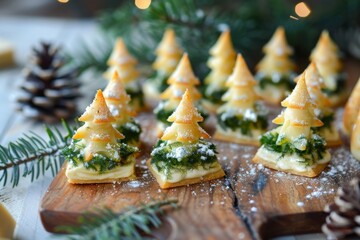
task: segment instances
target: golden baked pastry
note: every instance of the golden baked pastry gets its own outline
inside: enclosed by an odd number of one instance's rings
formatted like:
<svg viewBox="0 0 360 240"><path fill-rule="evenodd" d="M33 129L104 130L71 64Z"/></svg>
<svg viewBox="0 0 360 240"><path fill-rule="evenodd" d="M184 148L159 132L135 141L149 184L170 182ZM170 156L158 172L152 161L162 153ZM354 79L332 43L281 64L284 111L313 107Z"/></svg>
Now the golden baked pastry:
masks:
<svg viewBox="0 0 360 240"><path fill-rule="evenodd" d="M345 106L343 116L343 130L347 135L351 135L352 131L352 129L356 121L360 108L360 78L359 78Z"/></svg>
<svg viewBox="0 0 360 240"><path fill-rule="evenodd" d="M179 45L176 40L176 35L174 29L167 29L164 34L163 38L156 49L155 53L157 57L155 61L152 66L155 71L154 76L148 79L143 86L143 90L146 97L150 101L159 101L160 99L159 97L161 92L162 92L168 87L167 80L173 72L178 64L183 54L183 49Z"/></svg>
<svg viewBox="0 0 360 240"><path fill-rule="evenodd" d="M293 49L289 46L286 40L285 31L283 27L278 27L269 42L263 47L263 52L266 54L256 67L257 72L255 76L259 82L258 87L259 94L265 101L276 105L280 103L285 97L287 93L291 91L294 86L293 82L295 66L293 62L290 57L293 53Z"/></svg>
<svg viewBox="0 0 360 240"><path fill-rule="evenodd" d="M66 175L70 183L82 184L89 183L101 183L127 180L134 177L135 153L139 150L135 147L124 144L117 141L125 137L111 125L115 123L115 119L112 115L107 106L101 90L98 90L94 100L90 106L86 108L85 113L79 119L79 121L86 122L74 134L72 143L63 150L63 154L68 161L66 171Z"/></svg>
<svg viewBox="0 0 360 240"><path fill-rule="evenodd" d="M343 67L342 62L340 59L340 52L338 48L335 43L331 40L328 31L324 30L321 35L316 46L312 51L310 58L311 62L315 62L320 74L324 81L325 86L323 89L324 93L328 95L332 107L338 106L344 102L347 96L346 79L346 75L343 71Z"/></svg>
<svg viewBox="0 0 360 240"><path fill-rule="evenodd" d="M282 106L287 107L280 115L272 121L276 124L281 124L281 126L268 132L261 137L260 141L262 145L257 152L252 161L273 169L307 177L316 177L326 167L331 158L330 154L326 148L326 144L325 140L311 130L312 127L319 127L324 124L316 117L314 110L315 106L307 90L304 75L301 76L295 88L291 94L285 100L281 102Z"/></svg>
<svg viewBox="0 0 360 240"><path fill-rule="evenodd" d="M360 161L360 113L359 111L356 122L352 130L350 146L351 152L352 154L355 158L356 159Z"/></svg>
<svg viewBox="0 0 360 240"><path fill-rule="evenodd" d="M217 110L217 119L216 130L214 136L215 139L244 144L248 144L258 146L260 145L259 140L261 134L263 134L267 127L267 109L258 101L258 97L255 91L256 81L250 72L247 65L242 56L238 54L234 70L225 83L228 88L227 92L223 95L222 99L225 103Z"/></svg>
<svg viewBox="0 0 360 240"><path fill-rule="evenodd" d="M226 90L225 82L232 72L235 64L236 58L236 52L234 49L231 38L231 33L227 30L222 33L219 38L215 44L210 50L209 52L211 56L208 61L207 65L211 70L211 71L204 81L204 106L208 111L212 112L216 112L217 108L223 103L221 99Z"/></svg>
<svg viewBox="0 0 360 240"><path fill-rule="evenodd" d="M326 142L328 147L332 147L341 145L342 143L339 133L335 125L335 114L334 109L330 108L331 104L329 99L322 91L323 86L324 88L324 83L318 71L314 62L312 62L306 69L303 73L307 87L309 93L311 98L314 102L316 106L315 111L316 116L325 124L320 127L313 128L312 130L319 135L324 138ZM302 77L301 75L295 79L296 83L298 79Z"/></svg>
<svg viewBox="0 0 360 240"><path fill-rule="evenodd" d="M129 104L131 98L126 92L122 81L119 76L117 71L115 71L112 78L108 83L103 93L106 103L110 111L115 119L115 123L113 125L118 131L124 134L125 138L120 141L129 144L133 146L140 146L140 141L141 127L134 119L135 113Z"/></svg>
<svg viewBox="0 0 360 240"><path fill-rule="evenodd" d="M203 121L203 117L199 114L194 105L190 91L186 90L179 105L174 112L167 120L173 124L166 129L163 135L154 148L151 154L151 159L148 160L147 164L150 170L157 180L161 188L170 188L219 178L224 176L224 172L217 160L215 145L213 143L203 140L210 137L197 123Z"/></svg>
<svg viewBox="0 0 360 240"><path fill-rule="evenodd" d="M134 110L137 112L142 110L146 107L144 102L143 95L139 80L139 73L137 69L136 70L137 61L128 51L124 42L121 38L117 38L115 44L114 49L110 57L107 62L109 67L104 74L105 79L110 81L113 77L114 71L117 71L125 86L127 93L131 96L131 100L130 104Z"/></svg>
<svg viewBox="0 0 360 240"><path fill-rule="evenodd" d="M205 110L203 110L199 102L202 96L200 92L197 90L196 86L200 84L199 80L194 74L187 54L185 53L179 63L176 69L166 82L170 85L160 96L162 100L154 110L154 112L158 121L157 132L159 137L161 136L165 128L171 124L167 120L168 118L174 111L179 104L186 89L192 97L192 99L200 111L202 116L206 118L207 114Z"/></svg>

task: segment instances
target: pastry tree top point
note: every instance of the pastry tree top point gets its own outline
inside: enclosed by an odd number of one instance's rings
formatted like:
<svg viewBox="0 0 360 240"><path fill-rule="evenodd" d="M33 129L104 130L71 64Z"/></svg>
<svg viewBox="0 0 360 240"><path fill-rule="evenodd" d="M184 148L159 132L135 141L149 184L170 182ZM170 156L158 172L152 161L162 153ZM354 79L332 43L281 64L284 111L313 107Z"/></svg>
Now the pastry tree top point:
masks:
<svg viewBox="0 0 360 240"><path fill-rule="evenodd" d="M83 122L87 122L91 121L95 123L111 123L115 121L115 120L108 108L101 90L98 90L94 99L90 106L88 106L83 114L78 120Z"/></svg>
<svg viewBox="0 0 360 240"><path fill-rule="evenodd" d="M226 86L240 86L238 87L247 86L255 86L257 83L255 79L251 73L244 59L241 54L238 54L235 66L233 72L228 79L226 83Z"/></svg>
<svg viewBox="0 0 360 240"><path fill-rule="evenodd" d="M136 64L137 62L135 58L129 53L127 48L122 38L120 38L120 37L116 39L115 46L113 50L107 63L110 67L111 66L119 64Z"/></svg>
<svg viewBox="0 0 360 240"><path fill-rule="evenodd" d="M302 74L299 79L296 86L290 95L284 100L281 103L282 106L285 107L300 109L304 109L308 107L314 107L314 104L308 92L307 87L305 82L305 78L304 74Z"/></svg>
<svg viewBox="0 0 360 240"><path fill-rule="evenodd" d="M289 55L293 54L293 50L288 44L286 38L285 31L283 27L278 27L270 40L263 48L263 51L266 53L273 53L280 56L285 55Z"/></svg>
<svg viewBox="0 0 360 240"><path fill-rule="evenodd" d="M115 70L111 79L105 89L103 93L105 99L107 100L120 101L126 103L126 104L130 102L130 96L127 94L123 83L119 76L118 71Z"/></svg>
<svg viewBox="0 0 360 240"><path fill-rule="evenodd" d="M172 74L167 81L168 84L178 83L180 84L184 84L199 85L200 83L197 77L195 76L191 66L191 64L187 53L184 53L180 61L175 70Z"/></svg>
<svg viewBox="0 0 360 240"><path fill-rule="evenodd" d="M155 51L156 54L159 55L163 54L168 55L180 55L182 54L182 50L178 44L176 40L176 35L174 31L174 30L169 28L169 29L166 30L162 39Z"/></svg>
<svg viewBox="0 0 360 240"><path fill-rule="evenodd" d="M231 55L235 55L236 53L233 46L231 38L231 34L229 30L227 30L223 32L222 33L213 47L209 51L211 55L225 55L223 56Z"/></svg>

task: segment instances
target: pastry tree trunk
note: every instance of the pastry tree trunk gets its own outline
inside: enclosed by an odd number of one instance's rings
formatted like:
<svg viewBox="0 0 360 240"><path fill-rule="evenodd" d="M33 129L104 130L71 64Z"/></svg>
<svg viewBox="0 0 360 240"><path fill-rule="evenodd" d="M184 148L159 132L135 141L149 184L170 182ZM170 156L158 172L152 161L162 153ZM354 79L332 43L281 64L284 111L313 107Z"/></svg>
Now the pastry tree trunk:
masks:
<svg viewBox="0 0 360 240"><path fill-rule="evenodd" d="M178 106L174 112L168 119L169 122L172 122L172 125L166 129L161 139L167 141L173 142L192 143L196 143L199 139L204 138L209 138L210 136L200 127L198 123L203 121L203 117L199 114L194 105L192 97L190 91L186 90Z"/></svg>
<svg viewBox="0 0 360 240"><path fill-rule="evenodd" d="M72 138L78 140L82 139L85 145L84 154L85 161L90 161L94 155L94 154L107 151L107 146L110 144L116 144L118 139L123 139L124 137L121 133L116 130L112 125L115 121L115 119L112 115L107 106L101 90L98 91L91 105L87 107L85 112L78 120L86 123L78 129Z"/></svg>

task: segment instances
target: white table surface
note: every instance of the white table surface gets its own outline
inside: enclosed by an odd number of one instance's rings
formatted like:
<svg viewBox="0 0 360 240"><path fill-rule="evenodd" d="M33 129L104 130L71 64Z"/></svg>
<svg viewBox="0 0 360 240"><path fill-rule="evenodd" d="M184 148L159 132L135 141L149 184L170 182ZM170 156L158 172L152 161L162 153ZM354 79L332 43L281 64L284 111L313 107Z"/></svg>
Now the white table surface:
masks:
<svg viewBox="0 0 360 240"><path fill-rule="evenodd" d="M10 140L14 140L30 130L40 134L43 133L43 124L37 124L22 117L21 114L14 112L13 99L18 87L22 80L21 70L30 52L31 47L36 45L42 40L58 43L64 46L68 51L72 51L78 47L80 43L80 39L90 42L92 37L96 37L99 33L93 21L66 20L62 19L7 17L0 17L0 38L4 38L10 41L14 44L16 53L16 59L18 67L6 70L0 70L0 143L6 145ZM46 232L43 227L40 220L38 210L39 204L42 197L52 179L51 173L49 173L32 183L27 179L21 178L20 185L13 189L9 183L6 187L0 186L0 200L11 213L17 223L14 239L48 239L56 236ZM277 238L277 240L288 240L325 239L322 234L304 235L305 236L292 236Z"/></svg>

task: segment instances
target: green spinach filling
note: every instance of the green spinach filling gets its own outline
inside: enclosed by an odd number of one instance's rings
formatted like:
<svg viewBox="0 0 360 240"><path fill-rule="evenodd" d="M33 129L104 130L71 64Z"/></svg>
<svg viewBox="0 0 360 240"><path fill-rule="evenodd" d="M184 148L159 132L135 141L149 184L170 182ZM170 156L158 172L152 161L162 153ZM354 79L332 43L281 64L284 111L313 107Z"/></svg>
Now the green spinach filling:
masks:
<svg viewBox="0 0 360 240"><path fill-rule="evenodd" d="M131 98L130 104L132 104L137 101L138 101L140 106L144 106L144 96L142 91L141 88L137 89L129 88L126 89L127 94L129 94Z"/></svg>
<svg viewBox="0 0 360 240"><path fill-rule="evenodd" d="M334 90L333 90L326 88L322 89L322 90L326 95L331 96L336 95L342 92L346 89L346 74L342 73L340 74L338 74L336 80L336 86Z"/></svg>
<svg viewBox="0 0 360 240"><path fill-rule="evenodd" d="M108 148L106 152L101 152L94 154L93 158L89 161L84 161L84 151L85 145L78 144L79 141L73 141L69 146L65 147L62 151L62 155L71 163L75 166L82 162L86 169L91 169L101 174L118 166L128 165L131 161L129 157L134 153L139 151L138 148L127 145L123 143L111 144ZM117 158L113 156L120 156Z"/></svg>
<svg viewBox="0 0 360 240"><path fill-rule="evenodd" d="M122 133L125 137L125 138L120 140L120 142L125 143L138 142L141 132L141 128L139 124L134 121L132 121L127 123L126 123L117 127L117 130Z"/></svg>
<svg viewBox="0 0 360 240"><path fill-rule="evenodd" d="M285 157L286 155L290 155L295 154L302 158L301 163L307 166L310 166L314 164L319 160L323 158L324 154L326 151L325 142L323 138L316 134L312 134L312 136L310 139L306 139L305 136L301 136L292 142L284 136L279 137L279 133L271 131L263 135L260 140L261 145L270 151L276 152L277 153L281 153L281 158ZM306 142L306 146L305 150L300 150L294 146L298 143L303 143Z"/></svg>
<svg viewBox="0 0 360 240"><path fill-rule="evenodd" d="M213 92L210 92L206 91L206 86L203 90L203 92L204 98L211 102L215 104L221 104L223 103L222 98L226 91L226 89L220 89Z"/></svg>
<svg viewBox="0 0 360 240"><path fill-rule="evenodd" d="M224 130L231 129L232 131L236 131L240 130L240 131L242 135L252 136L252 130L257 129L264 130L266 129L268 125L267 118L265 115L259 115L255 113L254 117L250 118L248 118L243 115L231 115L226 112L221 112L223 113L217 114L217 121L220 127Z"/></svg>
<svg viewBox="0 0 360 240"><path fill-rule="evenodd" d="M257 75L256 78L258 81L260 89L264 90L268 85L278 86L283 85L288 90L292 90L295 86L296 85L291 75L290 76L286 75L287 76L282 76L278 79L274 79L274 77L267 76L261 75Z"/></svg>
<svg viewBox="0 0 360 240"><path fill-rule="evenodd" d="M160 72L156 72L148 79L153 82L157 91L161 93L162 92L166 90L169 85L167 84L167 80L169 77L169 76L165 74Z"/></svg>
<svg viewBox="0 0 360 240"><path fill-rule="evenodd" d="M167 126L171 126L171 122L168 122L167 120L170 115L176 110L174 109L166 109L165 106L165 102L161 102L154 110L154 113L157 119L157 120L161 122ZM209 117L209 115L203 107L199 104L196 107L201 116L205 119L204 120L201 124Z"/></svg>
<svg viewBox="0 0 360 240"><path fill-rule="evenodd" d="M165 174L167 178L171 178L172 171L174 170L179 172L184 175L188 170L195 169L202 167L205 169L209 169L213 167L213 163L217 162L217 153L215 145L212 143L204 140L200 140L196 143L188 144L180 142L176 142L170 143L166 141L159 140L155 146L151 153L151 164L156 166L159 172Z"/></svg>

